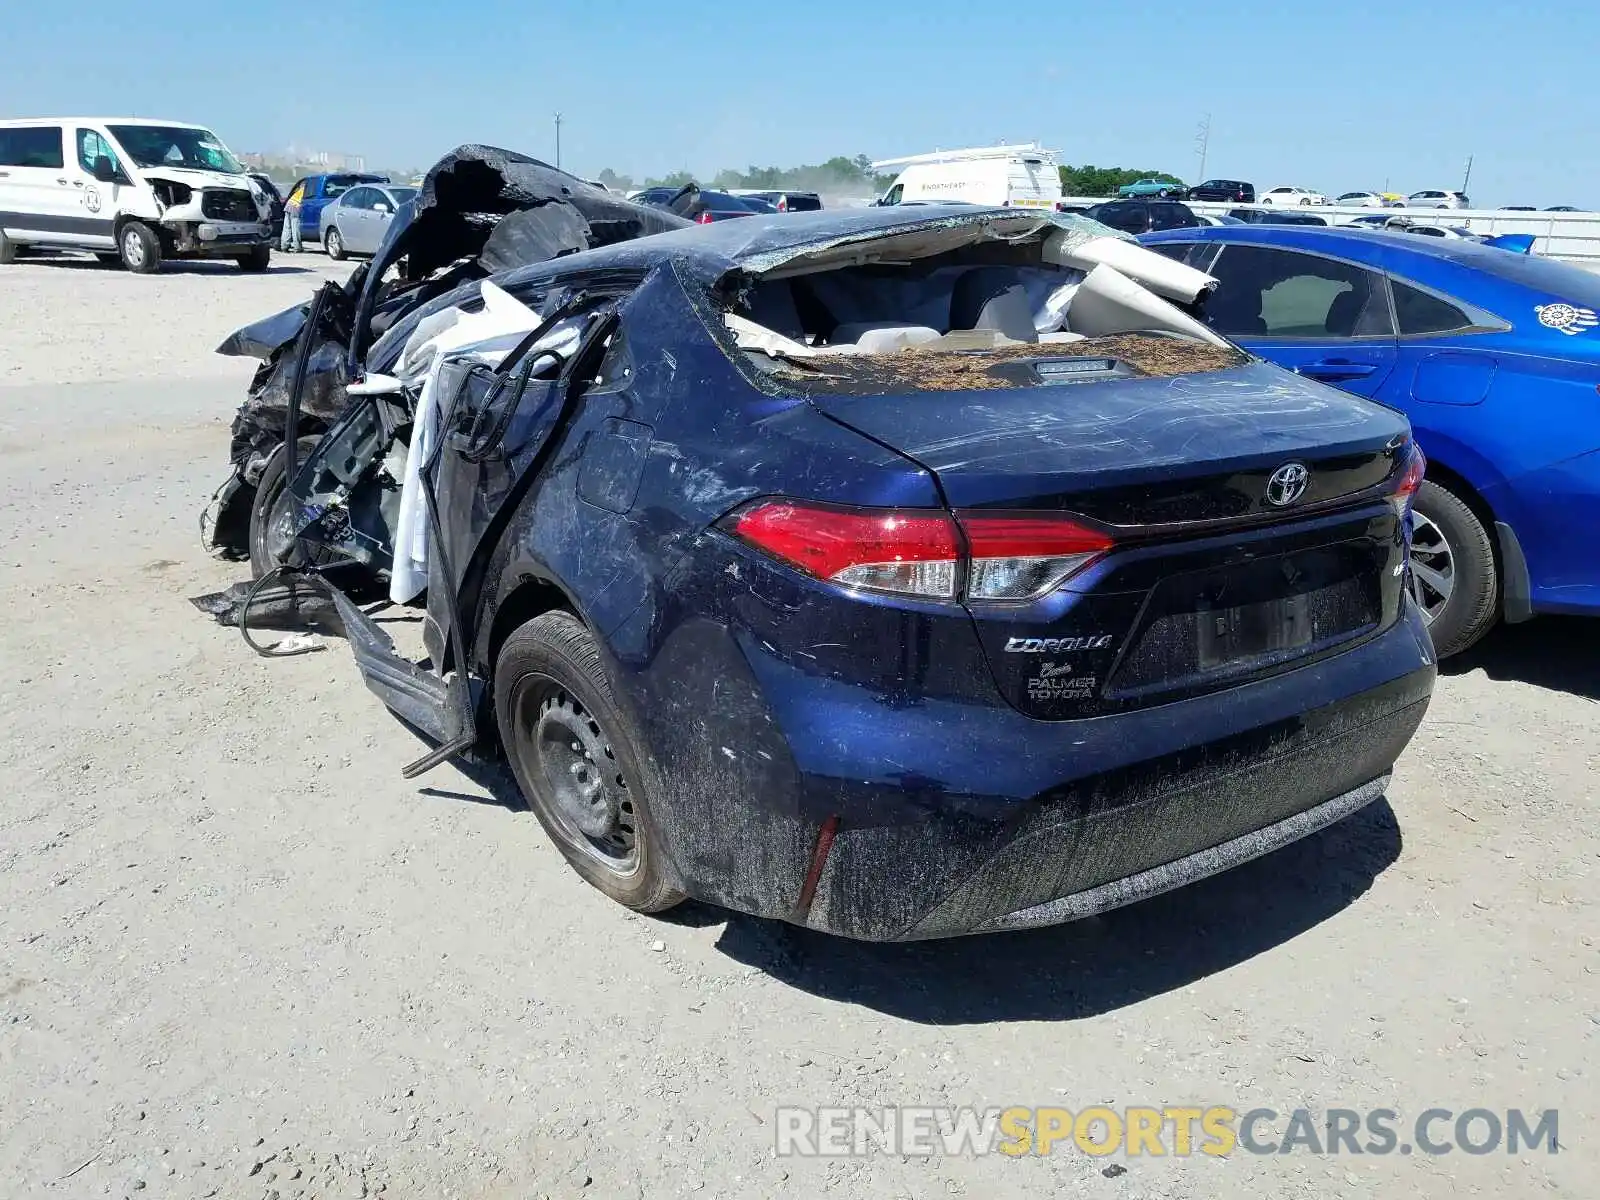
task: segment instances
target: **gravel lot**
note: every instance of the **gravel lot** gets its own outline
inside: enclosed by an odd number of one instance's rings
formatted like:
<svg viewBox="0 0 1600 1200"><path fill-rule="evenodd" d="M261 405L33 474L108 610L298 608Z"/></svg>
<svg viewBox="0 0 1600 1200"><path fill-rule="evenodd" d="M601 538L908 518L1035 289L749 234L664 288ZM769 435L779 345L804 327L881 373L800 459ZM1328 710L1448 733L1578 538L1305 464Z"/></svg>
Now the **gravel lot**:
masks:
<svg viewBox="0 0 1600 1200"><path fill-rule="evenodd" d="M262 278L206 266L145 278L63 261L0 269L0 682L0 1197L779 1197L1595 1196L1600 869L1600 623L1549 620L1498 633L1447 675L1385 802L1312 839L1202 885L1088 923L1025 934L905 947L859 946L697 907L651 921L617 910L568 871L504 778L443 768L410 785L398 773L419 746L364 690L345 649L269 663L195 613L185 598L242 576L198 549L197 514L223 473L228 424L251 365L208 353L232 327L305 297L334 266L307 254ZM778 1159L772 1151L776 1105L1099 1105L1350 1108L1560 1109L1562 1154L1178 1158Z"/></svg>

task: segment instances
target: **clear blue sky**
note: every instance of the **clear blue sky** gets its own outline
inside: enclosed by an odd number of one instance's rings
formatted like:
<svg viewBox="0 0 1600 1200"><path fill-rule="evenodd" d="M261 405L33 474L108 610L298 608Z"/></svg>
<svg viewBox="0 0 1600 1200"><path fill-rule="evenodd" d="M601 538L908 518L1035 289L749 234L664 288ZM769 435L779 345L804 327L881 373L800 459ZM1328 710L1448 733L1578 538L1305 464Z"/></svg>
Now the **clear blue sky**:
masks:
<svg viewBox="0 0 1600 1200"><path fill-rule="evenodd" d="M414 1L176 6L80 0L59 4L17 3L5 17L6 67L0 74L0 115L134 113L207 123L236 150L279 150L292 144L365 153L374 164L425 165L459 141L483 141L553 157L552 113L563 111L563 165L587 174L607 166L636 175L818 161L834 154L888 156L1003 140L1044 140L1068 162L1164 169L1194 179L1196 125L1209 110L1213 125L1207 173L1325 190L1459 188L1467 155L1476 155L1471 191L1478 202L1600 205L1597 169L1599 6L1534 0L1521 7L1468 0L1438 6L1378 0L1151 0L1093 5L952 0L756 0L752 3L498 0L444 4Z"/></svg>

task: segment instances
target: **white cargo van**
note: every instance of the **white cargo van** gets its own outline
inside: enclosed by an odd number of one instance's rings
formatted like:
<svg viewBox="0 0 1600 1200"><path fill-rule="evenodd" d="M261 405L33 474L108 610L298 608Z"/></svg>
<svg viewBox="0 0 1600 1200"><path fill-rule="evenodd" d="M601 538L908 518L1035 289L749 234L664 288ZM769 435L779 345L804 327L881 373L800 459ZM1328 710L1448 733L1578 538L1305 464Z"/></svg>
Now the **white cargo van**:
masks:
<svg viewBox="0 0 1600 1200"><path fill-rule="evenodd" d="M1033 144L966 149L881 160L871 164L875 172L900 167L898 177L877 203L881 205L957 202L991 206L1059 210L1063 196L1055 153Z"/></svg>
<svg viewBox="0 0 1600 1200"><path fill-rule="evenodd" d="M119 262L134 273L154 273L164 258L233 257L244 271L265 271L271 258L271 201L214 133L201 127L176 122L114 117L0 120L0 265L12 261L19 246L89 250L104 262Z"/></svg>

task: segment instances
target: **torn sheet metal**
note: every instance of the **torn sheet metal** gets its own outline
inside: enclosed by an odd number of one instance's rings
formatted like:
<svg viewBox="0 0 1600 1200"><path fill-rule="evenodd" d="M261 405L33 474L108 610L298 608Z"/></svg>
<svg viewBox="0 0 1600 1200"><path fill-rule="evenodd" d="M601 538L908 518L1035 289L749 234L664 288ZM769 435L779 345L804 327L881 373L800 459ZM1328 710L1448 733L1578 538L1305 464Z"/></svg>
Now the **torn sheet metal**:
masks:
<svg viewBox="0 0 1600 1200"><path fill-rule="evenodd" d="M681 272L715 292L732 278L779 278L855 265L900 263L983 243L1042 244L1041 261L1087 271L1104 262L1166 296L1192 304L1216 281L1144 247L1128 236L1076 214L1041 213L963 205L917 205L895 211L878 208L828 210L785 214L781 220L759 217L700 226L663 234L647 243L629 243L588 251L563 267L648 269L670 256ZM546 264L512 271L500 281L511 290L551 272Z"/></svg>
<svg viewBox="0 0 1600 1200"><path fill-rule="evenodd" d="M543 217L522 219L494 242L486 273L683 227L690 223L670 212L627 201L530 156L490 146L467 144L448 153L429 170L414 202L414 215L403 232L403 248L393 229L376 261L386 264L405 254L407 278L420 279L457 260L483 255L506 215L551 210Z"/></svg>
<svg viewBox="0 0 1600 1200"><path fill-rule="evenodd" d="M307 433L322 432L348 408L349 363L364 355L373 341L408 313L470 281L664 231L689 227L689 222L673 213L629 202L533 158L494 147L465 144L442 158L428 173L416 198L401 206L374 260L357 268L343 288L334 285L310 355L299 407ZM233 424L230 458L233 469L202 515L202 541L210 552L229 558L247 557L250 513L261 472L284 435L296 346L311 307L307 304L287 309L234 332L218 348L218 353L262 360ZM403 278L392 279L388 268L399 263ZM375 291L377 303L363 297Z"/></svg>

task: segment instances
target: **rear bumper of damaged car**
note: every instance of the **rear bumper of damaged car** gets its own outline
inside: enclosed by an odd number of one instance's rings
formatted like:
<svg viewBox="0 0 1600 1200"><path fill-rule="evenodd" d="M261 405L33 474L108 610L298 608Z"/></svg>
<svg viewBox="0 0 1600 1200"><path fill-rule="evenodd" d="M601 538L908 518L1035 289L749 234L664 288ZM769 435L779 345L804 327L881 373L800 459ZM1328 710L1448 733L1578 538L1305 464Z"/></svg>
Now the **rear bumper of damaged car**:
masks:
<svg viewBox="0 0 1600 1200"><path fill-rule="evenodd" d="M1088 917L1159 895L1242 864L1326 828L1383 797L1391 776L1387 774L1271 825L1185 857L1123 878L991 919L970 931L976 933L1008 931L1058 924Z"/></svg>
<svg viewBox="0 0 1600 1200"><path fill-rule="evenodd" d="M771 715L797 765L794 795L775 793L770 774L761 795L745 795L751 818L714 829L674 830L695 862L684 883L699 898L855 939L892 941L946 937L1064 922L1136 901L1228 868L1306 836L1381 797L1390 771L1424 717L1435 677L1431 646L1419 616L1408 606L1406 616L1379 636L1328 660L1223 693L1133 712L1078 721L1041 722L1000 704L953 719L940 702L881 709L872 722L838 710L839 691L822 679L808 699L792 678L759 692L784 697ZM778 886L762 889L748 877L757 831L785 833L773 810L797 814L802 828L759 849ZM836 734L842 727L857 730L845 744Z"/></svg>

